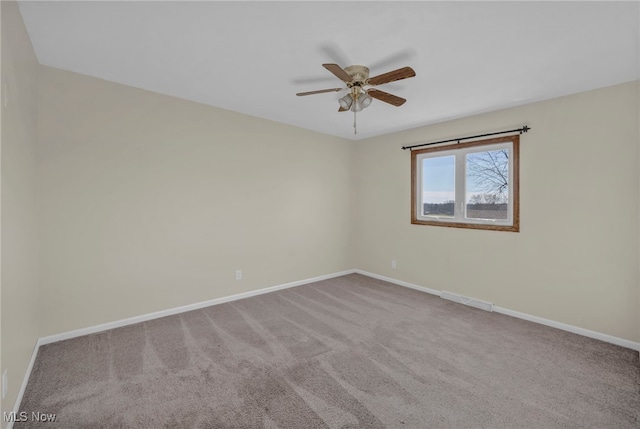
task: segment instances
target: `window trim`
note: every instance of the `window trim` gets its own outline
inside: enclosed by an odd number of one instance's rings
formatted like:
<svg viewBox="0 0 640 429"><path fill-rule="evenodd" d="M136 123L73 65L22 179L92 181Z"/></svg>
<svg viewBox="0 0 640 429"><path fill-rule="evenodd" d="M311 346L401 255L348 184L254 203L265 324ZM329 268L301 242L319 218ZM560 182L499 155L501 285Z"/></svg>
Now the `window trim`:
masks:
<svg viewBox="0 0 640 429"><path fill-rule="evenodd" d="M519 202L519 135L515 135L482 140L478 140L465 143L440 145L418 150L411 150L411 223L418 225L428 225L460 228L515 232L519 232L520 227ZM499 144L508 142L512 142L512 149L510 167L511 181L509 184L512 194L512 225L484 223L478 223L440 220L426 220L418 218L418 208L417 206L419 199L417 194L421 187L417 182L419 170L417 163L418 156L425 153L429 153L441 151L448 151L455 152L469 148Z"/></svg>

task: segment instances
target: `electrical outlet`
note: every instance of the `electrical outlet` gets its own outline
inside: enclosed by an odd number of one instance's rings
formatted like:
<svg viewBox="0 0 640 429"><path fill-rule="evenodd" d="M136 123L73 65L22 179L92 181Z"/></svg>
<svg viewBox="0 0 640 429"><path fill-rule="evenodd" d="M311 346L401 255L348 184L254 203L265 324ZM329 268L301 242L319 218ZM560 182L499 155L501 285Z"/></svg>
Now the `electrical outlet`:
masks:
<svg viewBox="0 0 640 429"><path fill-rule="evenodd" d="M396 269L397 268L397 264L396 260L393 260L392 259L391 264L392 269Z"/></svg>
<svg viewBox="0 0 640 429"><path fill-rule="evenodd" d="M241 280L242 278L242 270L237 269L235 274L236 280Z"/></svg>
<svg viewBox="0 0 640 429"><path fill-rule="evenodd" d="M2 376L2 399L5 399L8 389L8 369L5 369Z"/></svg>

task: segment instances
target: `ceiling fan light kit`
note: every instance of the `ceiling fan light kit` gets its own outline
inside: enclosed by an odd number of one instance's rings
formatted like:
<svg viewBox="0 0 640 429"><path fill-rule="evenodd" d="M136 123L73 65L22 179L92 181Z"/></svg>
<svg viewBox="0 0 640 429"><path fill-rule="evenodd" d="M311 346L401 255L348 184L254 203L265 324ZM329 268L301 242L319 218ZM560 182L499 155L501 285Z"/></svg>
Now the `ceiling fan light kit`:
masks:
<svg viewBox="0 0 640 429"><path fill-rule="evenodd" d="M350 109L352 105L353 101L352 95L348 94L338 100L342 111L345 111Z"/></svg>
<svg viewBox="0 0 640 429"><path fill-rule="evenodd" d="M336 64L323 64L323 67L332 73L346 84L346 88L335 88L298 93L295 95L302 96L332 92L338 92L348 88L349 93L339 99L339 112L350 111L354 112L354 134L357 134L356 117L356 113L371 105L373 98L377 99L397 107L401 106L407 100L389 93L372 88L366 89L365 87L381 85L387 83L408 78L415 76L415 71L410 67L405 67L370 78L369 77L369 69L361 65L354 65L344 68Z"/></svg>

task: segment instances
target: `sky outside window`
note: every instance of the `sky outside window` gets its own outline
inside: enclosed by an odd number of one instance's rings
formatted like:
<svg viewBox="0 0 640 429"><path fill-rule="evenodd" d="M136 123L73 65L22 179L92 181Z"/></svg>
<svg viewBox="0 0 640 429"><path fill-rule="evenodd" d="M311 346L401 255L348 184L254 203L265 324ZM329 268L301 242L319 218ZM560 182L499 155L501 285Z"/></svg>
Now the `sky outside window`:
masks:
<svg viewBox="0 0 640 429"><path fill-rule="evenodd" d="M422 171L423 173L423 203L437 204L455 200L455 156L443 156L423 159Z"/></svg>

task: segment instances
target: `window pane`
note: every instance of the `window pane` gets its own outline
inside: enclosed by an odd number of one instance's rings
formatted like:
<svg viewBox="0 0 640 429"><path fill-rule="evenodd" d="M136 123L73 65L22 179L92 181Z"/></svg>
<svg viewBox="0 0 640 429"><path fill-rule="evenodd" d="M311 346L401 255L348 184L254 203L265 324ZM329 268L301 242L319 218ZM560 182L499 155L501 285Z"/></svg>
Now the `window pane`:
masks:
<svg viewBox="0 0 640 429"><path fill-rule="evenodd" d="M443 156L423 159L422 164L423 179L422 214L425 216L454 217L455 193L455 156Z"/></svg>
<svg viewBox="0 0 640 429"><path fill-rule="evenodd" d="M509 149L473 153L466 156L466 194L465 198L466 206L465 218L475 219L504 220L508 218L509 174Z"/></svg>

